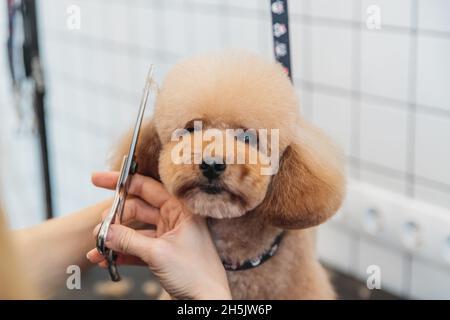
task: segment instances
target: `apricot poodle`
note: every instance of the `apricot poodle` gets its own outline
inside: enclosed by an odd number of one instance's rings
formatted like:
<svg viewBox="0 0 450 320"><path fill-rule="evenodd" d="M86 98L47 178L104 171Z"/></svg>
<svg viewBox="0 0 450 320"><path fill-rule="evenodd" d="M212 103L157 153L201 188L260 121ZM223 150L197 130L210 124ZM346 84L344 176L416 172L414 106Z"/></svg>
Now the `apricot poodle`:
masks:
<svg viewBox="0 0 450 320"><path fill-rule="evenodd" d="M342 202L345 186L342 159L337 149L322 131L308 123L301 117L298 99L293 86L280 65L244 51L228 51L221 53L190 58L177 64L167 75L158 93L153 117L143 125L136 153L139 173L159 179L171 193L181 199L194 213L207 217L211 233L219 254L225 265L233 299L333 299L335 295L326 273L318 261L315 252L314 227L324 222L336 212ZM180 130L191 139L196 133L200 122L202 130L213 129L228 136L227 129L244 129L244 133L235 137L236 146L229 148L215 148L212 159L204 156L205 141L189 154L193 160L197 156L197 161L179 163L174 160L174 150L179 142L174 137L174 131ZM270 154L279 153L273 174L264 174L262 169L270 165L259 157L256 162L236 162L230 152L249 154L251 150L258 150L258 155L263 152L258 145L268 141ZM130 140L126 138L115 158L120 159L127 150ZM261 132L274 132L278 131L277 136L260 137ZM247 135L248 129L256 129Z"/></svg>

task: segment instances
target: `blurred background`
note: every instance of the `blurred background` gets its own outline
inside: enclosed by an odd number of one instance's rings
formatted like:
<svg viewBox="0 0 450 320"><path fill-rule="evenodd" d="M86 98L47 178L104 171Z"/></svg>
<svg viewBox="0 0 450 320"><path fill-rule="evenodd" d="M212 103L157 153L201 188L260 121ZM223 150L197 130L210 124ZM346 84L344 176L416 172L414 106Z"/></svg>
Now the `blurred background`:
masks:
<svg viewBox="0 0 450 320"><path fill-rule="evenodd" d="M450 0L289 0L291 59L294 85L299 95L303 115L330 134L345 152L349 182L348 198L336 218L319 228L318 247L320 258L330 270L343 297L352 298L427 298L450 299ZM157 79L160 83L168 69L181 59L196 54L224 48L246 48L273 60L270 0L57 0L36 0L40 53L46 90L45 100L49 166L54 216L66 214L105 198L111 193L95 189L90 183L91 171L107 169L108 153L122 134L133 125L148 64L154 63L157 68ZM32 103L26 98L31 89L25 80L21 87L22 99L18 100L11 79L8 61L7 41L9 32L7 1L1 1L0 6L0 159L1 194L11 227L20 228L37 224L46 218L40 146ZM371 266L380 267L381 289L368 290L366 282L371 273ZM64 292L64 296L91 297L86 293Z"/></svg>

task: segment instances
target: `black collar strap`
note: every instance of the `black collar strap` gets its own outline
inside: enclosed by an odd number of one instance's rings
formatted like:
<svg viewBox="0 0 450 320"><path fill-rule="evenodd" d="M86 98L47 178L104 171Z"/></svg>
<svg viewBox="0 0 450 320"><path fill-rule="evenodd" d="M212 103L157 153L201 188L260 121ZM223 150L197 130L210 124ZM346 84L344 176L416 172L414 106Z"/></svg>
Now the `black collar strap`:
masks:
<svg viewBox="0 0 450 320"><path fill-rule="evenodd" d="M292 79L292 74L290 56L289 26L288 17L288 0L271 0L272 29L273 41L273 47L275 58L284 68L288 76Z"/></svg>
<svg viewBox="0 0 450 320"><path fill-rule="evenodd" d="M226 271L240 271L250 269L258 266L264 263L270 258L275 255L284 236L285 232L283 231L275 238L269 250L254 258L249 260L247 260L240 264L238 263L232 263L228 261L222 261L224 267Z"/></svg>

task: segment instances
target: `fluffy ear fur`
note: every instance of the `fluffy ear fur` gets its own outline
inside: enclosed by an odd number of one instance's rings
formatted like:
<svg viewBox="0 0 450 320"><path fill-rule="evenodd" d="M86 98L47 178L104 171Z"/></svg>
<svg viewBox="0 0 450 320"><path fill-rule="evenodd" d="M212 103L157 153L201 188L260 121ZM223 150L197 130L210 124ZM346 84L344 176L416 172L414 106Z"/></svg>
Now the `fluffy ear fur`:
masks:
<svg viewBox="0 0 450 320"><path fill-rule="evenodd" d="M160 180L158 169L159 155L161 148L161 143L152 119L142 125L135 154L138 165L137 172L144 175L149 176L155 179ZM121 167L123 156L126 155L129 149L132 137L132 130L123 140L119 145L119 147L112 158L112 169L118 171Z"/></svg>
<svg viewBox="0 0 450 320"><path fill-rule="evenodd" d="M273 177L264 200L255 210L263 214L269 223L278 227L290 229L297 228L306 228L318 225L333 215L339 209L344 193L345 181L342 162L339 154L326 135L311 125L303 122L299 124L297 141L287 147L282 156L278 173Z"/></svg>

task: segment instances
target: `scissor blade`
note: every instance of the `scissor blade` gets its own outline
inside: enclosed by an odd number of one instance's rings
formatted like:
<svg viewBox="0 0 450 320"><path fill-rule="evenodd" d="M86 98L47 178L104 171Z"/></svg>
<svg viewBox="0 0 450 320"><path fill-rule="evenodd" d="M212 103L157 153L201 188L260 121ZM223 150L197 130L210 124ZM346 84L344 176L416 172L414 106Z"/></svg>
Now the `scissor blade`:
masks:
<svg viewBox="0 0 450 320"><path fill-rule="evenodd" d="M151 65L148 72L145 86L143 90L143 94L141 100L138 116L135 125L134 129L131 143L130 148L128 154L128 158L125 164L124 179L123 183L126 181L132 165L134 160L134 155L141 126L143 119L148 98L151 88L153 81L153 75L154 67L155 66Z"/></svg>

